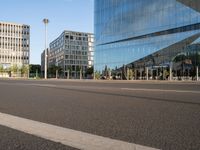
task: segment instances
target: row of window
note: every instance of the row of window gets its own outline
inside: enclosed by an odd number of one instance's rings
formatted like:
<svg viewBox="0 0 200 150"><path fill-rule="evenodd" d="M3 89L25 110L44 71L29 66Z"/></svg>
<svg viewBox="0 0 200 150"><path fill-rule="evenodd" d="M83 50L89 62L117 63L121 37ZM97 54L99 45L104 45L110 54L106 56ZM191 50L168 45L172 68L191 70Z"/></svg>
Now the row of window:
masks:
<svg viewBox="0 0 200 150"><path fill-rule="evenodd" d="M29 45L27 44L16 44L4 43L0 43L0 47L3 48L7 48L20 47L29 47Z"/></svg>
<svg viewBox="0 0 200 150"><path fill-rule="evenodd" d="M82 66L78 65L65 65L65 71L69 70L74 71L79 71L81 68L83 72L84 71L87 69L87 65L80 65Z"/></svg>
<svg viewBox="0 0 200 150"><path fill-rule="evenodd" d="M50 44L50 49L53 49L57 47L60 47L67 43L68 44L78 45L82 46L80 45L86 45L84 46L88 45L88 41L89 43L88 39L90 39L90 41L92 41L92 37L88 38L88 36L86 33L87 36L81 36L65 35L63 34L55 40Z"/></svg>
<svg viewBox="0 0 200 150"><path fill-rule="evenodd" d="M27 51L22 52L18 51L19 52L12 52L14 53L7 51L0 51L0 56L4 56L2 55L13 57L20 56L24 57L28 57L29 56L29 52L25 52Z"/></svg>
<svg viewBox="0 0 200 150"><path fill-rule="evenodd" d="M60 50L55 50L57 51L53 51L48 54L51 56L56 56L63 55L63 52Z"/></svg>
<svg viewBox="0 0 200 150"><path fill-rule="evenodd" d="M9 37L0 37L0 42L1 40L6 41L13 42L17 41L21 41L25 42L29 40L26 38L18 38L14 37L16 38L12 37L11 38Z"/></svg>
<svg viewBox="0 0 200 150"><path fill-rule="evenodd" d="M75 64L79 65L80 63L80 65L84 64L87 65L88 63L88 61L76 60L65 60L65 64Z"/></svg>
<svg viewBox="0 0 200 150"><path fill-rule="evenodd" d="M12 62L5 60L7 61L2 61L1 65L2 63L4 67L5 65L7 69L11 68L13 65L17 65L19 70L20 68L19 67L23 65L28 65L29 64L29 60L13 60Z"/></svg>
<svg viewBox="0 0 200 150"><path fill-rule="evenodd" d="M73 50L88 50L88 47L86 46L77 46L69 45L65 45L65 49L70 50L68 49Z"/></svg>
<svg viewBox="0 0 200 150"><path fill-rule="evenodd" d="M65 59L80 59L78 60L88 59L88 56L74 55L65 55Z"/></svg>
<svg viewBox="0 0 200 150"><path fill-rule="evenodd" d="M87 49L88 51L87 47L82 47L82 50L80 51L78 46L77 48L79 49L75 49L74 45L73 47L72 45L71 50L66 49L65 52L67 54L73 54L82 55L80 54L85 55L87 55ZM57 55L62 52L64 52L63 49L60 48L53 51L50 51L50 53L53 57L53 55ZM85 51L82 51L83 50Z"/></svg>
<svg viewBox="0 0 200 150"><path fill-rule="evenodd" d="M86 36L87 38L88 34L86 33L82 33L72 32L68 33L70 32L65 32L65 35L69 35L78 36Z"/></svg>
<svg viewBox="0 0 200 150"><path fill-rule="evenodd" d="M72 51L66 50L65 53L67 54L80 55L87 55L88 54L87 51Z"/></svg>
<svg viewBox="0 0 200 150"><path fill-rule="evenodd" d="M54 49L59 47L63 47L61 46L65 45L65 47L68 46L73 46L71 45L76 46L87 46L90 44L88 42L82 41L69 41L65 40L65 43L61 42L55 42L55 43L50 45L50 49ZM90 45L92 45L91 43Z"/></svg>
<svg viewBox="0 0 200 150"><path fill-rule="evenodd" d="M82 41L73 41L65 40L65 44L67 45L71 45L82 46L88 46L90 44L88 42Z"/></svg>
<svg viewBox="0 0 200 150"><path fill-rule="evenodd" d="M16 31L2 30L0 28L0 35L10 36L14 36L25 35L29 35L29 32L27 31Z"/></svg>
<svg viewBox="0 0 200 150"><path fill-rule="evenodd" d="M6 58L4 59L19 59L20 61L20 59L24 60L28 60L29 58L30 57L23 56L19 57L21 56L14 56L4 55L0 55L0 60L2 57L2 59Z"/></svg>
<svg viewBox="0 0 200 150"><path fill-rule="evenodd" d="M29 26L25 25L21 26L22 25L16 25L8 24L0 23L0 29L1 27L6 28L4 27L11 28L18 28L29 29Z"/></svg>
<svg viewBox="0 0 200 150"><path fill-rule="evenodd" d="M17 63L22 64L29 64L29 60L20 60L16 59L12 61L8 59L5 59L0 61L2 63L8 63L19 64ZM8 66L8 68L9 68L9 67Z"/></svg>
<svg viewBox="0 0 200 150"><path fill-rule="evenodd" d="M79 36L75 36L69 35L71 36L67 35L65 37L66 40L71 40L84 41L88 41L88 38L86 37Z"/></svg>
<svg viewBox="0 0 200 150"><path fill-rule="evenodd" d="M62 55L54 55L50 54L49 57L49 61L51 62L55 60L56 61L60 61L64 59L64 56Z"/></svg>

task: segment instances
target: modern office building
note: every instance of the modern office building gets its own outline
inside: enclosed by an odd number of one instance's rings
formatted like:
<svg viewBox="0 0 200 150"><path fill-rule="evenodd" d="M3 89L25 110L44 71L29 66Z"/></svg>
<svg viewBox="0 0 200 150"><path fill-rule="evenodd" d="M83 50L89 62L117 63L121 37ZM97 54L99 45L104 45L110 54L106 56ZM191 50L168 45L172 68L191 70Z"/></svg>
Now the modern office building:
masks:
<svg viewBox="0 0 200 150"><path fill-rule="evenodd" d="M18 67L22 67L23 65L27 65L29 64L30 48L30 26L28 25L12 23L0 22L0 64L4 67L2 68L7 69L15 65Z"/></svg>
<svg viewBox="0 0 200 150"><path fill-rule="evenodd" d="M93 65L93 49L94 35L90 33L79 32L71 31L64 31L59 37L52 42L50 44L49 54L49 58L48 63L49 61L49 67L53 66L51 65L59 66L61 67L63 72L63 76L67 78L75 78L73 79L85 77L85 73L88 67L94 66Z"/></svg>
<svg viewBox="0 0 200 150"><path fill-rule="evenodd" d="M200 0L122 0L95 0L95 57L94 55L95 60L94 64L95 72L104 76L110 75L124 79L198 79L200 60Z"/></svg>

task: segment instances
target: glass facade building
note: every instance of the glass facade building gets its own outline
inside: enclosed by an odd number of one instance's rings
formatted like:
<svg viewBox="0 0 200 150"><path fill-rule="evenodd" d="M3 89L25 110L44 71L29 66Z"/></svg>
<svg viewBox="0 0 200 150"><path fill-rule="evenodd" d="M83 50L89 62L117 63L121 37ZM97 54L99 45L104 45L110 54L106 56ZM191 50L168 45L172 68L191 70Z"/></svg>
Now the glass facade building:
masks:
<svg viewBox="0 0 200 150"><path fill-rule="evenodd" d="M95 0L95 59L94 63L95 73L100 76L124 79L198 79L198 74L200 62L200 0L139 0Z"/></svg>

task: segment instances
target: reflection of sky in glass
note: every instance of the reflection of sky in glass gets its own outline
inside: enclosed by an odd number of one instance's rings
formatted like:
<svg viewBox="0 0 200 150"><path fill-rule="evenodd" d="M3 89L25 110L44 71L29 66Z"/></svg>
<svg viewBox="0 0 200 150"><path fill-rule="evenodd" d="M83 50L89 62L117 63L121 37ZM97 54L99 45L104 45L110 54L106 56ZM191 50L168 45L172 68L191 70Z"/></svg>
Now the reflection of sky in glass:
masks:
<svg viewBox="0 0 200 150"><path fill-rule="evenodd" d="M191 44L195 44L199 43L200 45L200 38L199 38L196 40Z"/></svg>
<svg viewBox="0 0 200 150"><path fill-rule="evenodd" d="M195 34L200 32L200 30L195 30L197 31L184 32L176 34L173 34L160 36L149 38L131 41L125 42L121 42L113 44L104 45L102 46L96 47L95 58L95 69L97 70L101 70L105 68L105 65L109 66L108 67L113 69L117 67L119 68L120 67L124 64L128 64L139 59L149 55L157 51L167 47L173 44L185 39L185 37L189 37Z"/></svg>
<svg viewBox="0 0 200 150"><path fill-rule="evenodd" d="M135 40L116 42L117 41L130 38L157 32L193 24L200 23L200 13L194 10L175 0L140 0L142 1L134 0L95 0L95 36L96 40L95 55L95 70L101 70L105 68L105 65L112 69L120 67L124 64L128 64L162 49L187 38L197 33L200 33L200 30L192 30L187 32L183 32L171 34L167 33L164 35L157 36ZM116 43L111 44L99 45L100 44L108 43L110 42L114 42ZM200 42L200 39L199 39L194 42Z"/></svg>
<svg viewBox="0 0 200 150"><path fill-rule="evenodd" d="M123 0L125 1L117 0L113 1L109 0L102 0L100 1L96 1L95 8L97 9L95 12L97 16L95 16L95 26L96 40L97 44L104 42L114 41L126 38L133 37L154 32L168 29L182 26L195 23L200 22L200 14L194 10L180 3L175 0L144 0L140 1L136 0Z"/></svg>

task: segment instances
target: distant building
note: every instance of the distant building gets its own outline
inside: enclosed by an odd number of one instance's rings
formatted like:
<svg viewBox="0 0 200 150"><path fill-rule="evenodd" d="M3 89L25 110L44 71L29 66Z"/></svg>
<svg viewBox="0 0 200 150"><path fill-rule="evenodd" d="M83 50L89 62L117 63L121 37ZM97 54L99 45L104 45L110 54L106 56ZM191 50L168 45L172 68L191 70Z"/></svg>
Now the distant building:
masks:
<svg viewBox="0 0 200 150"><path fill-rule="evenodd" d="M45 65L45 49L41 54L41 76L44 77ZM48 64L49 60L48 62L48 56L47 59L47 67L48 69ZM49 49L47 47L47 56L49 52L48 53Z"/></svg>
<svg viewBox="0 0 200 150"><path fill-rule="evenodd" d="M59 37L52 42L50 43L49 56L49 68L53 65L58 66L62 68L63 76L63 77L70 78L80 78L85 77L85 73L88 67L94 66L93 65L93 44L94 38L93 34L89 33L70 31L64 31Z"/></svg>
<svg viewBox="0 0 200 150"><path fill-rule="evenodd" d="M6 69L11 67L14 65L18 66L16 67L21 67L24 65L29 65L30 55L30 27L31 26L22 24L10 23L0 22L0 65L2 65L4 69Z"/></svg>

